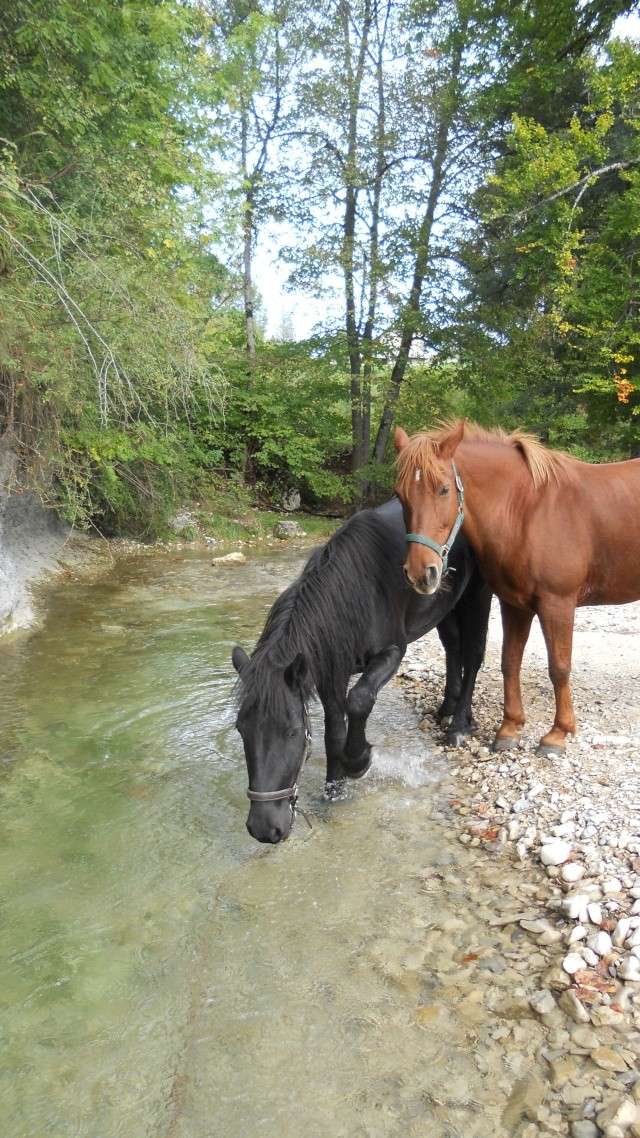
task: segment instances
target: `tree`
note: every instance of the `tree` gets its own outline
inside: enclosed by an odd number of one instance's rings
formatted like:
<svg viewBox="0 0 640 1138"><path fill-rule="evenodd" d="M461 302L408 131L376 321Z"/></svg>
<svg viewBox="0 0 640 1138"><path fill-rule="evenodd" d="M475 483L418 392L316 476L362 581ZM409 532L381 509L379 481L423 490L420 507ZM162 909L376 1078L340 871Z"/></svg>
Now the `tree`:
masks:
<svg viewBox="0 0 640 1138"><path fill-rule="evenodd" d="M0 108L0 232L2 244L0 363L2 385L0 413L21 454L23 471L49 497L53 493L72 517L96 518L107 502L157 502L152 483L183 463L172 423L185 416L197 388L218 399L217 384L202 350L202 338L214 298L228 286L227 275L202 239L200 194L206 183L200 147L209 129L199 110L205 76L200 64L203 27L198 11L172 2L105 3L89 8L78 0L61 0L56 5L19 2L1 13L0 80L4 95Z"/></svg>
<svg viewBox="0 0 640 1138"><path fill-rule="evenodd" d="M499 160L494 176L477 197L480 225L466 252L468 283L465 317L458 326L457 340L465 372L472 389L481 371L488 379L486 397L498 414L520 417L562 444L577 446L599 457L632 452L639 442L640 319L638 309L640 270L638 262L640 167L638 96L640 92L640 53L633 44L612 42L605 57L588 55L580 64L580 95L551 128L531 118L513 117L508 154Z"/></svg>

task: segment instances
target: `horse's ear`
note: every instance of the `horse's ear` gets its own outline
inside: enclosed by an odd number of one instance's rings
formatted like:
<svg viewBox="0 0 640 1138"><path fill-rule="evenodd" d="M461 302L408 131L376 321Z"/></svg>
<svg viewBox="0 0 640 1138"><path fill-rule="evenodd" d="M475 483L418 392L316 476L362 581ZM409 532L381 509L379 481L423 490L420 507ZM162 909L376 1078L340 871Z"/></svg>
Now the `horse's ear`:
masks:
<svg viewBox="0 0 640 1138"><path fill-rule="evenodd" d="M239 645L233 648L231 659L234 667L238 674L241 676L243 671L250 661L248 655Z"/></svg>
<svg viewBox="0 0 640 1138"><path fill-rule="evenodd" d="M409 437L406 431L400 427L396 427L394 434L394 446L397 453L399 454L409 442Z"/></svg>
<svg viewBox="0 0 640 1138"><path fill-rule="evenodd" d="M293 689L297 688L303 680L307 670L307 663L305 658L302 653L298 653L291 663L285 668L284 675L285 680L289 687Z"/></svg>
<svg viewBox="0 0 640 1138"><path fill-rule="evenodd" d="M465 427L465 422L461 418L438 446L438 457L442 460L446 460L451 459L457 448L463 439Z"/></svg>

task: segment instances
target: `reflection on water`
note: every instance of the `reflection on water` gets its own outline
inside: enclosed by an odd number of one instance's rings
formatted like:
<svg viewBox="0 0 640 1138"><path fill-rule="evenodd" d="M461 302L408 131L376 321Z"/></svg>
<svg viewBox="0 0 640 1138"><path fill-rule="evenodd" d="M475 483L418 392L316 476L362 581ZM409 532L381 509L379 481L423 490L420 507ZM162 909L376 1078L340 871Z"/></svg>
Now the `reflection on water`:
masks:
<svg viewBox="0 0 640 1138"><path fill-rule="evenodd" d="M298 567L297 555L284 551L267 555L238 571L212 569L208 556L159 556L125 561L98 584L68 587L55 594L44 629L3 644L0 650L0 913L3 1134L10 1138L57 1136L87 1138L221 1138L411 1135L480 1137L500 1134L500 1113L516 1070L500 1084L476 1058L477 1040L493 1025L459 956L479 929L464 912L470 854L451 839L435 808L443 771L434 765L397 690L387 689L371 722L378 756L372 778L351 787L345 801L329 806L321 800L320 722L315 718L315 754L304 773L304 794L315 816L312 832L299 820L292 840L277 848L258 847L246 834L246 778L239 739L233 729L229 651L236 640L251 646L273 598ZM424 887L434 872L438 889Z"/></svg>

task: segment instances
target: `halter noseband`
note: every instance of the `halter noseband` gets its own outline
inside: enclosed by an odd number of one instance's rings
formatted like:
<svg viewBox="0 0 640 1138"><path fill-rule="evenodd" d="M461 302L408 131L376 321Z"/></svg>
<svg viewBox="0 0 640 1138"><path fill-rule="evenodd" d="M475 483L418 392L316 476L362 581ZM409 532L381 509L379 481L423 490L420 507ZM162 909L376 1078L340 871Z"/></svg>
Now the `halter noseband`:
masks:
<svg viewBox="0 0 640 1138"><path fill-rule="evenodd" d="M311 741L312 737L310 727L307 703L303 703L303 718L305 734L305 744L301 761L294 781L292 786L272 791L258 791L248 788L246 792L248 798L252 801L263 803L282 801L288 799L292 812L295 817L298 794L297 780L310 752Z"/></svg>
<svg viewBox="0 0 640 1138"><path fill-rule="evenodd" d="M423 545L433 550L442 559L444 575L448 570L448 555L464 522L464 487L460 475L453 461L452 466L455 482L457 495L458 511L452 528L445 543L441 545L430 538L420 534L410 533L406 534L406 541Z"/></svg>

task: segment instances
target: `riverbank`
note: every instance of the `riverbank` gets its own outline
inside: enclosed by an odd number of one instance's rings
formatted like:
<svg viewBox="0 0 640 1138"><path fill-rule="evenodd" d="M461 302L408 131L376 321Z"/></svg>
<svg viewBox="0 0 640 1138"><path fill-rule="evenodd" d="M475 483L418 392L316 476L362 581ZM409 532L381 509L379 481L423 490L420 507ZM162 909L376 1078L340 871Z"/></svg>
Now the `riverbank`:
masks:
<svg viewBox="0 0 640 1138"><path fill-rule="evenodd" d="M485 850L489 859L503 858L521 884L521 907L509 900L492 922L516 943L528 945L527 966L537 988L530 1001L530 1013L544 1027L537 1053L548 1065L549 1083L543 1104L530 1112L530 1129L522 1134L570 1134L576 1138L640 1136L640 712L637 694L640 683L640 604L579 610L575 624L573 685L580 731L563 756L546 760L535 755L535 745L552 720L552 695L543 640L536 623L523 665L523 692L528 721L520 744L512 754L494 754L488 749L501 714L500 627L498 608L494 603L485 668L480 674L474 706L479 732L462 751L447 751L438 744L438 729L432 713L442 688L444 670L430 638L410 648L401 671L401 682L422 717L420 727L450 761L456 789L450 800L450 821L463 845ZM501 1029L506 1044L515 1030L506 1022ZM507 969L509 953L503 953L502 967Z"/></svg>
<svg viewBox="0 0 640 1138"><path fill-rule="evenodd" d="M209 500L188 503L176 511L164 538L150 543L124 537L110 538L76 531L59 519L53 510L45 508L34 494L8 492L14 459L10 451L0 449L0 635L32 627L46 609L47 586L63 579L74 581L95 578L112 567L116 559L133 554L152 555L157 552L209 550L217 557L255 547L267 548L281 544L283 540L296 540L302 548L327 539L339 523L337 519L297 512L279 512L250 506L245 499L231 493L225 498L217 494ZM283 522L290 533L278 532Z"/></svg>

